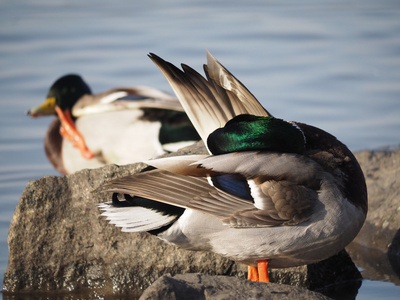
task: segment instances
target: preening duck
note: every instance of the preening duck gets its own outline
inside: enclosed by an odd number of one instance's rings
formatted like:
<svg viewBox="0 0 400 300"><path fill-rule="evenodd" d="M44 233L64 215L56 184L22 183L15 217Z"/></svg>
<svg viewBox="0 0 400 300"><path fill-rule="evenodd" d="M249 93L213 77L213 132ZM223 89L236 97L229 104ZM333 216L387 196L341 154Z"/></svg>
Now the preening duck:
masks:
<svg viewBox="0 0 400 300"><path fill-rule="evenodd" d="M96 168L108 163L125 164L152 158L160 155L168 151L175 151L179 148L190 144L200 139L179 102L175 97L153 88L143 86L123 88L117 88L98 94L92 94L91 90L81 76L73 74L69 74L57 79L50 88L45 103L26 112L32 117L37 117L56 114L56 118L51 123L44 141L46 155L54 167L62 174L69 174L84 168Z"/></svg>
<svg viewBox="0 0 400 300"><path fill-rule="evenodd" d="M168 242L189 250L210 251L249 265L249 280L268 282L268 268L285 268L318 262L337 253L352 241L363 225L367 211L367 194L365 180L359 164L349 149L332 135L318 128L298 122L288 122L273 116L264 108L242 83L207 52L207 65L204 65L205 78L187 65L182 65L183 71L154 54L148 55L165 75L197 131L207 146L210 155L196 155L165 158L146 161L149 166L141 173L113 180L103 186L104 191L113 192L112 201L99 206L109 221L127 232L147 231Z"/></svg>

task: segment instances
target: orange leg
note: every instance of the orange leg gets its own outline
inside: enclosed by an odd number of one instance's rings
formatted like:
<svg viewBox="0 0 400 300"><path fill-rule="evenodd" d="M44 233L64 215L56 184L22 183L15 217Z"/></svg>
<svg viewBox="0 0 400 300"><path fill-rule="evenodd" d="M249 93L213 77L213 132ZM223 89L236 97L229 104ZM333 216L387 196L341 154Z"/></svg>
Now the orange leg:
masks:
<svg viewBox="0 0 400 300"><path fill-rule="evenodd" d="M259 260L257 263L257 267L249 266L248 267L248 280L254 281L265 282L271 282L269 281L268 270L268 261L266 260Z"/></svg>
<svg viewBox="0 0 400 300"><path fill-rule="evenodd" d="M249 266L248 267L248 278L246 279L253 281L259 281L259 277L257 267Z"/></svg>
<svg viewBox="0 0 400 300"><path fill-rule="evenodd" d="M262 282L271 282L269 281L268 270L268 261L266 260L262 260L258 261L258 269L259 281Z"/></svg>
<svg viewBox="0 0 400 300"><path fill-rule="evenodd" d="M66 138L76 147L80 150L82 156L87 159L90 159L94 157L94 154L88 149L82 136L78 131L75 126L70 114L68 110L64 112L57 106L55 108L61 122L61 126L60 131L61 135Z"/></svg>

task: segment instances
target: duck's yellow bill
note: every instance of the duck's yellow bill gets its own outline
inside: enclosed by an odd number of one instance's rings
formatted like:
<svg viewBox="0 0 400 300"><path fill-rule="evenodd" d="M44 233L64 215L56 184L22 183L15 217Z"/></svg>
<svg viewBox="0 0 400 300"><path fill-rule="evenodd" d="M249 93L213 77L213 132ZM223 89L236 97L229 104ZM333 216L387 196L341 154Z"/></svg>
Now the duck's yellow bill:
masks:
<svg viewBox="0 0 400 300"><path fill-rule="evenodd" d="M48 97L45 102L39 106L31 109L32 110L27 111L27 115L30 115L32 118L37 117L45 116L55 114L56 112L55 108L56 106L56 98L54 97Z"/></svg>

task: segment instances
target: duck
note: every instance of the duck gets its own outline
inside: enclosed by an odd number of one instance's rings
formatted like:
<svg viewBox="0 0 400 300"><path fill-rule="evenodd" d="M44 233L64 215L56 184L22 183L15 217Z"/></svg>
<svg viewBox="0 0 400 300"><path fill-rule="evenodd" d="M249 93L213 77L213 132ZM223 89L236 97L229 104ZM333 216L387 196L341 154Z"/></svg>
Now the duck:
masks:
<svg viewBox="0 0 400 300"><path fill-rule="evenodd" d="M165 76L207 148L208 154L199 154L167 157L144 161L147 166L139 173L111 180L100 187L101 191L110 195L110 201L99 204L101 215L124 232L148 232L169 243L188 250L212 252L248 266L248 279L254 281L269 282L268 270L272 268L286 268L309 264L324 260L336 254L352 241L363 226L368 208L367 191L363 172L351 151L335 137L322 129L296 121L288 121L275 117L265 109L250 91L207 51L207 62L204 66L205 77L184 63L181 69L150 52L149 56Z"/></svg>
<svg viewBox="0 0 400 300"><path fill-rule="evenodd" d="M198 141L200 138L185 113L177 98L159 90L146 86L140 86L116 88L97 94L93 94L90 88L79 74L67 74L57 79L51 86L47 94L46 101L39 106L28 110L26 114L34 118L52 115L56 116L49 126L44 142L46 156L55 169L62 174L70 174L85 168L96 168L112 163L121 165L151 158L173 151Z"/></svg>

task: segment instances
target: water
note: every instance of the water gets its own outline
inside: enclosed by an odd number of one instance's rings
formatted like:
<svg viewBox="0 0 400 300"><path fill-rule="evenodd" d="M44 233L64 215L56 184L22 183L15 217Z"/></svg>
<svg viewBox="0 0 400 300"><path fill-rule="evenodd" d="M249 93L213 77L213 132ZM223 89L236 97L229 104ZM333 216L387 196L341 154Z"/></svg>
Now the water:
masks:
<svg viewBox="0 0 400 300"><path fill-rule="evenodd" d="M121 0L109 1L43 0L39 1L1 0L0 8L0 205L0 282L6 269L8 251L6 242L8 227L15 207L27 181L56 173L48 163L43 151L42 141L51 119L32 120L24 115L24 111L42 102L51 83L60 76L69 72L80 73L96 93L117 86L148 85L171 91L162 74L146 56L147 52L153 52L176 64L183 62L201 71L207 49L244 83L271 113L284 119L302 121L330 131L354 151L399 144L400 113L400 1L319 1L315 0L297 1L210 1L135 1ZM364 280L357 299L393 299L400 294L400 289L390 283Z"/></svg>

